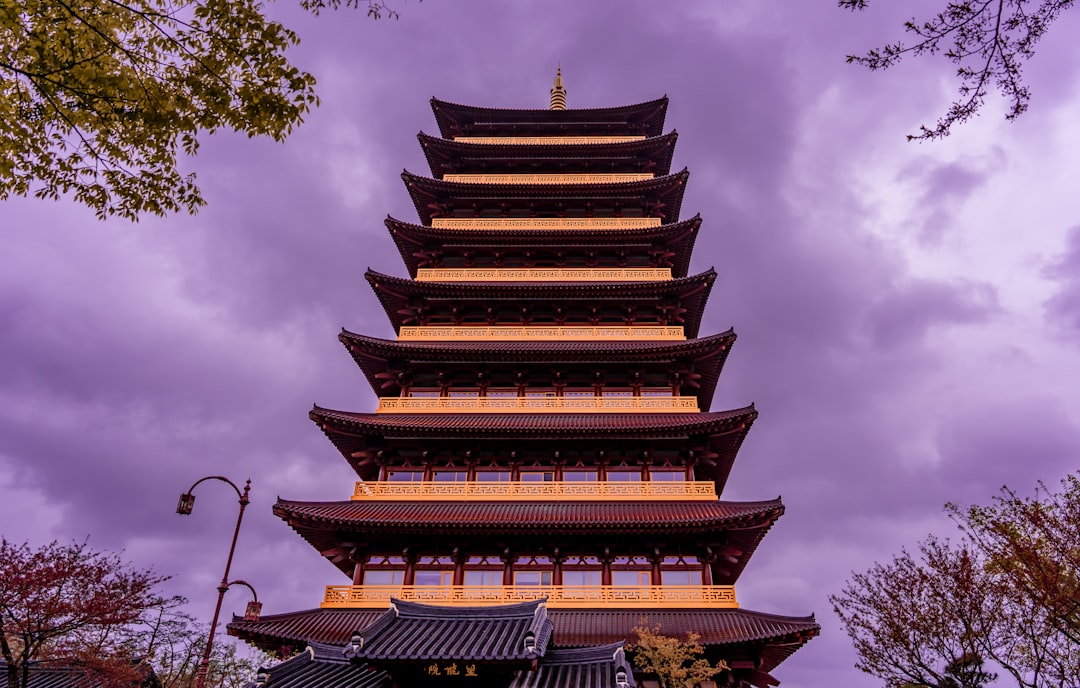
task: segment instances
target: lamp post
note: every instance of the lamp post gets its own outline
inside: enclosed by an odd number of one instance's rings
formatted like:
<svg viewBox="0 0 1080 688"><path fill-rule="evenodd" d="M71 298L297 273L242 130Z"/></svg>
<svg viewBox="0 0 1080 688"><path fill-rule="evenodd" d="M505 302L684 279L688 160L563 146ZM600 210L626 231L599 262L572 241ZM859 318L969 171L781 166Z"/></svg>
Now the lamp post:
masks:
<svg viewBox="0 0 1080 688"><path fill-rule="evenodd" d="M222 476L207 476L196 481L189 490L181 495L177 508L177 513L183 515L191 515L195 498L194 489L201 483L207 480L217 480L227 483L235 490L239 498L239 511L222 580L218 587L218 596L213 618L203 656L197 671L196 688L204 688L217 624L224 596L230 585L238 583L246 585L254 592L250 585L242 581L229 582L229 574L239 531L245 509L249 502L250 478L245 484L243 492L230 480ZM257 601L257 594L255 604L261 606ZM252 606L249 604L249 614Z"/></svg>

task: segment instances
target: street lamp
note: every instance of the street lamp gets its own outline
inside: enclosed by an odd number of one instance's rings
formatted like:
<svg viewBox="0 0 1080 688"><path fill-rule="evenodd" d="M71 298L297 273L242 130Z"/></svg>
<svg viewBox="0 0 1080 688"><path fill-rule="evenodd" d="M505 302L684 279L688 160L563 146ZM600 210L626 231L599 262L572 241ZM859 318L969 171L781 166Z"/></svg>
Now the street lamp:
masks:
<svg viewBox="0 0 1080 688"><path fill-rule="evenodd" d="M217 624L225 593L232 584L244 584L254 592L250 585L242 581L229 582L229 573L245 508L249 503L250 479L246 482L243 492L230 480L222 476L207 476L196 481L189 490L181 495L177 508L177 513L183 515L191 515L195 498L194 489L201 483L207 480L219 480L231 486L237 492L240 507L223 576L218 588L218 596L213 618L203 656L198 669L195 688L204 688ZM249 603L245 617L253 612L256 619L262 608L256 597L254 603Z"/></svg>

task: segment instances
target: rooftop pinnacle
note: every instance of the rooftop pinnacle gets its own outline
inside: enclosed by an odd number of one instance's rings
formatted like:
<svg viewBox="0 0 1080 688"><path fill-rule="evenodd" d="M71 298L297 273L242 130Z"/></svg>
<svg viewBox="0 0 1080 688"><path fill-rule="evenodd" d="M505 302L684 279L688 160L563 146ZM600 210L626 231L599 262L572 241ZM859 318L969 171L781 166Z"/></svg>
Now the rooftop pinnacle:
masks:
<svg viewBox="0 0 1080 688"><path fill-rule="evenodd" d="M550 110L566 110L566 91L562 83L561 70L561 66L557 69L557 73L550 94Z"/></svg>

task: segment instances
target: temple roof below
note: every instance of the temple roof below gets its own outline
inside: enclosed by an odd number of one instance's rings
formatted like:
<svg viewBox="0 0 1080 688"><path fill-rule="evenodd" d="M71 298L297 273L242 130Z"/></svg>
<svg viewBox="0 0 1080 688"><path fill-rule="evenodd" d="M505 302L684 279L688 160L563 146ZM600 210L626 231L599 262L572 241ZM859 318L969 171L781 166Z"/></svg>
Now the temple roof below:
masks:
<svg viewBox="0 0 1080 688"><path fill-rule="evenodd" d="M345 647L312 642L298 655L268 669L265 686L272 688L391 688L393 680L387 671L381 671L366 663L354 663L345 657ZM565 649L551 650L538 662L535 670L522 670L515 673L507 688L616 688L615 672L622 667L625 671L628 688L633 688L635 683L619 644L577 649ZM454 669L464 675L466 668L462 665ZM70 688L66 684L54 688ZM32 684L30 688L44 688Z"/></svg>
<svg viewBox="0 0 1080 688"><path fill-rule="evenodd" d="M487 662L527 663L544 655L550 641L553 627L543 600L493 607L451 607L422 604L393 599L390 608L363 630L356 656L373 664L420 660L449 660Z"/></svg>
<svg viewBox="0 0 1080 688"><path fill-rule="evenodd" d="M652 627L659 626L662 634L677 635L693 632L700 634L702 646L718 648L729 655L741 649L760 648L761 671L769 672L811 638L820 634L820 626L812 616L796 617L769 614L741 609L677 609L649 610L643 615L642 610L587 609L549 610L548 615L553 624L552 648L578 648L637 640L634 628L645 623ZM382 610L358 609L323 609L319 608L261 617L260 621L246 621L236 615L228 626L228 633L264 649L275 651L284 646L300 649L310 642L345 645L354 630L362 630L383 614Z"/></svg>

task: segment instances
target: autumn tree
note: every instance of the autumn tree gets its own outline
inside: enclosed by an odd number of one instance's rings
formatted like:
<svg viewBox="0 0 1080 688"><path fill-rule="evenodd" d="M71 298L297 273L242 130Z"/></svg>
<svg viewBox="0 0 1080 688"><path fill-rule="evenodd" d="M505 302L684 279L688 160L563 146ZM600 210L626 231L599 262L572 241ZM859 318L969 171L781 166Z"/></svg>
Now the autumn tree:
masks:
<svg viewBox="0 0 1080 688"><path fill-rule="evenodd" d="M159 688L194 688L197 684L198 669L208 638L208 628L200 624L177 604L161 607L143 616L134 630L139 642L139 648L154 670ZM253 680L260 666L276 661L258 651L252 651L251 657L240 654L235 643L223 639L216 641L211 651L205 685L209 688L242 688ZM177 597L176 601L182 604L185 600Z"/></svg>
<svg viewBox="0 0 1080 688"><path fill-rule="evenodd" d="M118 216L134 220L147 213L161 215L182 210L192 214L205 203L194 174L181 172L178 156L196 154L201 136L225 129L282 141L317 102L314 77L291 64L284 53L299 42L297 33L265 17L261 0L5 0L0 3L0 200L24 195L55 199L67 194L93 209L99 217ZM366 7L369 17L396 16L396 10L383 0L301 0L301 6L311 12L343 6Z"/></svg>
<svg viewBox="0 0 1080 688"><path fill-rule="evenodd" d="M714 665L704 658L704 648L699 644L700 634L688 633L685 640L660 634L660 626L639 625L634 628L638 641L629 648L633 653L633 663L645 672L656 676L662 688L692 688L701 682L709 680L729 667L725 662L719 661Z"/></svg>
<svg viewBox="0 0 1080 688"><path fill-rule="evenodd" d="M875 70L888 69L906 57L940 55L954 64L960 81L958 98L932 128L922 124L918 133L908 135L908 139L937 139L948 135L954 125L963 123L978 113L992 89L997 89L1008 102L1007 120L1014 120L1029 108L1030 92L1023 80L1022 69L1025 62L1034 56L1036 44L1062 12L1074 5L1074 0L947 0L943 9L928 19L910 19L903 24L904 31L912 37L910 41L899 40L859 55L849 55L846 61ZM841 8L864 11L871 0L837 0Z"/></svg>
<svg viewBox="0 0 1080 688"><path fill-rule="evenodd" d="M167 579L148 570L135 569L112 553L93 550L85 543L62 544L55 542L35 550L25 543L17 545L0 536L0 651L6 663L6 688L27 688L31 664L38 662L58 662L67 665L78 665L83 672L105 688L121 685L128 687L138 682L145 672L137 662L143 656L136 630L141 621L176 603L158 593L158 586Z"/></svg>
<svg viewBox="0 0 1080 688"><path fill-rule="evenodd" d="M829 597L856 649L858 669L882 679L892 688L982 688L1000 675L1010 677L1018 687L1039 688L1080 686L1080 476L1068 476L1057 493L1040 485L1034 496L1027 499L1004 487L990 506L947 507L961 532L958 543L930 537L919 546L917 557L903 551L890 562L853 575L841 592Z"/></svg>

